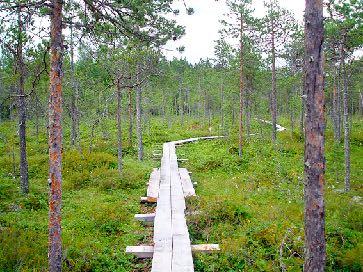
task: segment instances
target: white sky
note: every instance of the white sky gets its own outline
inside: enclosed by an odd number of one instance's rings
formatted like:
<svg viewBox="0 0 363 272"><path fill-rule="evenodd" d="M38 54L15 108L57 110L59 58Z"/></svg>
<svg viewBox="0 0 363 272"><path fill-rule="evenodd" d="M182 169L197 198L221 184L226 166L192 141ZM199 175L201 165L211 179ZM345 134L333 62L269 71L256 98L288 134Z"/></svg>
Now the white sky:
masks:
<svg viewBox="0 0 363 272"><path fill-rule="evenodd" d="M214 40L218 40L218 31L220 28L219 20L223 19L228 9L224 0L185 0L186 5L194 8L194 15L186 15L184 6L180 2L174 5L180 9L180 15L175 17L178 23L186 27L186 34L179 40L170 42L164 47L172 51L165 50L165 53L168 59L172 59L174 57L185 57L189 62L193 63L198 62L200 58L214 57ZM289 10L294 13L297 20L301 22L303 21L303 17L305 2L304 0L279 0L281 6ZM261 18L264 14L263 0L253 0L253 6L255 10L255 15ZM185 46L185 51L181 54L174 49L180 46Z"/></svg>

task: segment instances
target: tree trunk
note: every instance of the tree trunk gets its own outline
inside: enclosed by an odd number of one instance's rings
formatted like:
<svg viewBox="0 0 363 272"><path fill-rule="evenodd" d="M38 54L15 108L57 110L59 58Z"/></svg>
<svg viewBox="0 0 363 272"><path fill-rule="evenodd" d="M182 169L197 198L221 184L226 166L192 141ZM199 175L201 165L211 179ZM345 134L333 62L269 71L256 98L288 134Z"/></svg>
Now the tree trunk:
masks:
<svg viewBox="0 0 363 272"><path fill-rule="evenodd" d="M275 31L274 29L275 27L273 19L271 23L272 24L271 35L271 44L272 64L272 81L271 102L271 106L272 126L272 140L274 144L276 141L276 133L277 113L277 108L276 87L276 58L275 37Z"/></svg>
<svg viewBox="0 0 363 272"><path fill-rule="evenodd" d="M344 146L345 168L345 191L349 191L350 189L350 139L349 122L349 116L348 89L347 75L345 61L345 53L343 45L342 47L341 63L343 78L343 114L344 136ZM343 42L345 42L345 38L343 38Z"/></svg>
<svg viewBox="0 0 363 272"><path fill-rule="evenodd" d="M22 39L24 28L23 30L23 25L20 8L18 10L18 33L17 56L17 71L19 75L18 98L18 104L19 126L19 137L20 159L20 186L22 194L26 194L29 192L28 175L28 167L26 145L26 106L24 85L25 81L25 74L23 56L23 44Z"/></svg>
<svg viewBox="0 0 363 272"><path fill-rule="evenodd" d="M363 93L361 92L359 92L359 111L362 116L363 114Z"/></svg>
<svg viewBox="0 0 363 272"><path fill-rule="evenodd" d="M342 108L341 103L341 75L342 69L341 64L340 62L339 66L337 84L337 102L336 109L337 127L337 140L340 144L341 140L341 132L342 128L341 123L342 119L341 114L342 113L341 108ZM341 51L342 53L342 49L341 47ZM340 56L341 58L343 57L341 56Z"/></svg>
<svg viewBox="0 0 363 272"><path fill-rule="evenodd" d="M62 271L62 254L61 231L61 216L62 194L62 126L61 122L62 108L62 56L63 52L62 29L62 0L52 0L51 25L51 60L50 83L49 112L49 176L50 188L49 211L49 249L48 253L49 263L49 272L55 272Z"/></svg>
<svg viewBox="0 0 363 272"><path fill-rule="evenodd" d="M337 99L338 101L337 94L337 83L336 85L337 77L337 73L334 74L333 83L333 100L332 111L333 127L334 139L337 144L340 140L339 137L339 131L340 129L338 123L338 106Z"/></svg>
<svg viewBox="0 0 363 272"><path fill-rule="evenodd" d="M117 129L118 149L118 170L121 177L122 173L123 163L122 158L122 123L121 125L122 119L121 114L122 99L121 94L122 96L121 89L121 83L119 79L117 79L117 84L116 82L117 88Z"/></svg>
<svg viewBox="0 0 363 272"><path fill-rule="evenodd" d="M133 89L129 88L128 93L128 111L129 119L128 140L128 146L131 147L132 147L132 143L133 129L133 117L132 100L132 90Z"/></svg>
<svg viewBox="0 0 363 272"><path fill-rule="evenodd" d="M244 47L243 40L243 18L241 13L240 15L240 79L239 102L239 157L242 157L243 137L243 95L244 85L243 66L243 51Z"/></svg>
<svg viewBox="0 0 363 272"><path fill-rule="evenodd" d="M75 78L74 57L74 51L73 30L73 25L71 24L70 30L71 34L70 51L70 56L71 78L72 89L71 102L71 144L73 147L76 143L79 129L78 128L78 117L77 100L78 96L77 92L77 86Z"/></svg>
<svg viewBox="0 0 363 272"><path fill-rule="evenodd" d="M294 108L292 104L293 104L292 97L293 99L293 90L294 88L295 90L295 86L293 86L293 89L289 90L287 92L288 98L288 102L289 110L288 108L290 120L291 136L292 137L293 137L294 129Z"/></svg>
<svg viewBox="0 0 363 272"><path fill-rule="evenodd" d="M304 189L305 209L305 256L304 271L322 272L325 268L326 256L325 233L325 218L324 197L323 193L325 180L324 179L325 166L324 143L325 139L324 132L325 128L324 111L324 102L323 39L324 32L323 19L323 1L306 0L305 21L305 79L304 86L307 97L306 105L305 136L305 152L304 161L305 185Z"/></svg>
<svg viewBox="0 0 363 272"><path fill-rule="evenodd" d="M143 160L143 146L142 127L142 91L141 86L138 86L136 89L136 128L137 132L138 152L138 160L141 161Z"/></svg>
<svg viewBox="0 0 363 272"><path fill-rule="evenodd" d="M225 130L224 126L225 128L224 121L224 94L223 81L222 79L220 87L221 97L220 113L221 117L221 134L224 135L225 135Z"/></svg>
<svg viewBox="0 0 363 272"><path fill-rule="evenodd" d="M180 82L179 93L179 112L181 119L181 126L183 126L184 122L184 99L183 94L182 85Z"/></svg>
<svg viewBox="0 0 363 272"><path fill-rule="evenodd" d="M251 114L251 86L248 88L246 88L245 110L246 128L246 137L248 140L250 136L250 132Z"/></svg>
<svg viewBox="0 0 363 272"><path fill-rule="evenodd" d="M306 97L305 93L304 88L301 88L301 107L300 124L300 133L302 136L303 137L305 133L304 122L305 124L305 113L306 101Z"/></svg>

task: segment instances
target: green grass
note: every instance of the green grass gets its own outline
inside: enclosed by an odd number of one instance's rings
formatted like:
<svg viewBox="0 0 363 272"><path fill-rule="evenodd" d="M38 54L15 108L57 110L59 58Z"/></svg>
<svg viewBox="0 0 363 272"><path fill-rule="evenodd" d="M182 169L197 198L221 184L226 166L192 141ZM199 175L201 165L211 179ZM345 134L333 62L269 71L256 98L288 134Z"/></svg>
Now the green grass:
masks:
<svg viewBox="0 0 363 272"><path fill-rule="evenodd" d="M303 142L298 134L287 131L279 134L279 141L276 147L270 144L270 126L253 123L253 132L258 134L245 143L242 159L238 157L237 136L237 127L230 129L227 139L200 142L186 145L178 149L179 156L190 160L182 165L192 172L192 180L198 182L196 189L198 197L188 200L188 209L202 211L197 215L187 217L192 243L219 243L222 248L220 253L211 255L199 254L194 259L195 271L280 271L283 265L287 271L301 271L303 260ZM125 147L124 172L121 178L117 170L117 146L115 121L109 120L103 125L109 135L104 135L101 127L97 128L92 153L89 154L91 124L82 125L82 152L69 146L69 133L66 122L64 135L62 235L63 239L63 271L147 271L150 267L150 261L140 261L124 253L126 245L149 244L152 230L141 225L133 219L134 214L150 209L139 204L139 197L146 194L145 183L153 167L158 167L160 162L152 160L152 151L165 141L209 135L208 127L200 121L190 120L182 126L176 121L170 129L158 119L153 119L150 126L146 126L144 134L145 150L145 160L141 163L136 160L136 147ZM37 138L31 123L28 131L27 145L29 163L30 195L22 196L19 192L18 159L18 141L15 122L0 123L0 271L47 271L48 171L47 141L44 130ZM327 271L362 271L363 227L362 201L356 200L358 196L362 197L363 127L361 120L355 120L353 127L352 144L352 191L344 194L338 190L344 188L344 172L343 147L332 143L332 132L327 130L326 217L327 247L328 252ZM218 132L217 125L213 124L212 131ZM288 125L287 119L281 119L283 125Z"/></svg>

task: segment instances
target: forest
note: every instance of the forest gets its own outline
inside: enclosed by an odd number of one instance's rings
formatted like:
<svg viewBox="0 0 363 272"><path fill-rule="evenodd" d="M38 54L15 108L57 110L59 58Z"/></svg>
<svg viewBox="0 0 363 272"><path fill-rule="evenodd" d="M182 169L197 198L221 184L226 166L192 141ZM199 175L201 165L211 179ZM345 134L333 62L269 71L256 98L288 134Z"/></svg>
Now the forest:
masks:
<svg viewBox="0 0 363 272"><path fill-rule="evenodd" d="M363 271L363 4L361 0L304 0L304 18L299 18L283 5L285 0L222 0L228 12L219 19L218 39L213 42L214 55L192 63L184 54L193 47L171 46L189 32L177 18L198 16L195 0L0 0L0 271L209 271ZM176 197L177 192L183 194L183 172L192 187L193 196ZM129 252L129 247L151 250L151 256L144 258ZM168 201L171 237L169 253L168 222L163 213ZM149 200L149 189L156 179L156 201ZM137 215L152 216L152 224L135 220ZM255 4L263 1L264 14L256 15ZM217 250L196 249L198 245L215 246ZM163 263L170 254L170 265L158 264L157 257ZM168 58L168 50L174 50L178 57ZM183 248L173 250L181 243ZM190 266L182 264L185 258Z"/></svg>

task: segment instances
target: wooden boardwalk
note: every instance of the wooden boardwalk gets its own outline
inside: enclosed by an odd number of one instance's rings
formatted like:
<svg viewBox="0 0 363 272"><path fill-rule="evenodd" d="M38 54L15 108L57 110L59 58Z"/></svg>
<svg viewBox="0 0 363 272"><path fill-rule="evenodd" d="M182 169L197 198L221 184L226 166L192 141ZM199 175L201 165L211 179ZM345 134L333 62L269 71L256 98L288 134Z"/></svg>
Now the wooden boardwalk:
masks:
<svg viewBox="0 0 363 272"><path fill-rule="evenodd" d="M138 220L147 221L153 221L154 225L154 229L153 246L131 246L127 247L126 252L135 254L139 257L144 258L152 257L152 272L174 272L181 271L185 272L194 271L192 251L196 251L211 252L219 249L219 246L214 244L198 245L191 245L189 234L186 222L185 213L186 206L184 197L195 196L195 191L187 169L178 167L178 160L176 154L176 146L194 141L219 138L219 136L206 137L196 138L164 143L160 170L154 169L152 173L148 184L147 197L142 199L148 202L157 202L155 214L141 215L134 215Z"/></svg>

